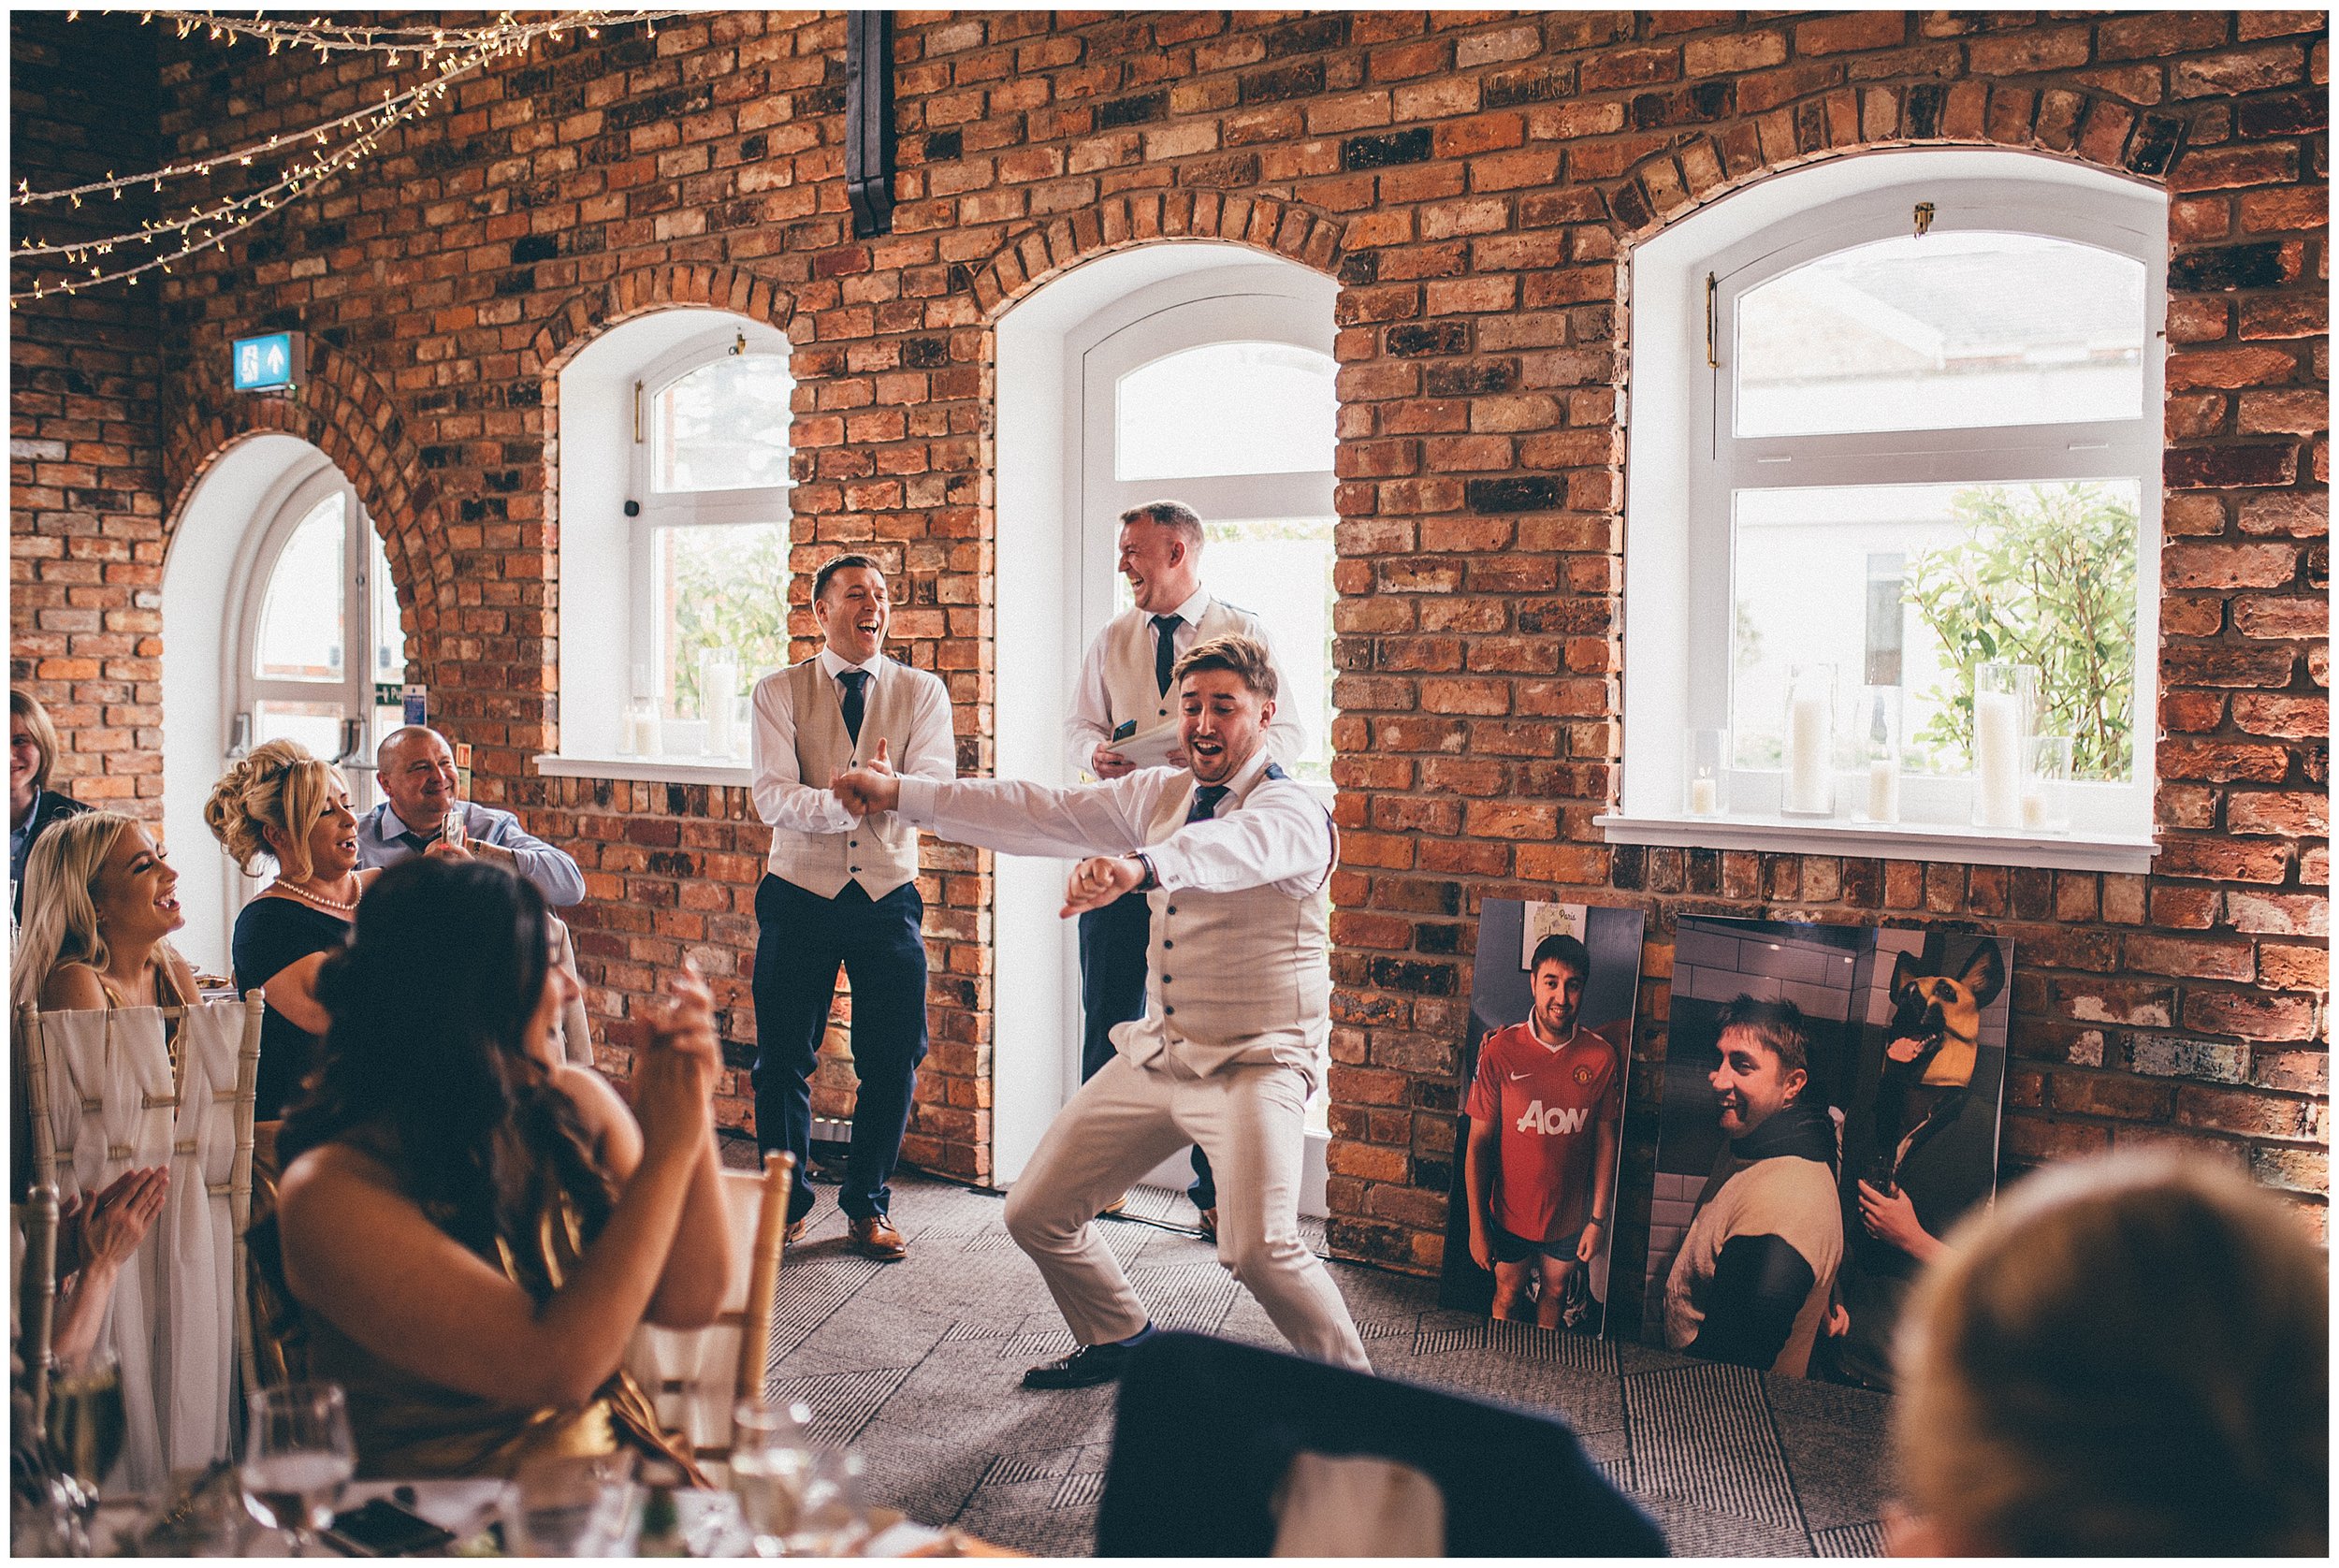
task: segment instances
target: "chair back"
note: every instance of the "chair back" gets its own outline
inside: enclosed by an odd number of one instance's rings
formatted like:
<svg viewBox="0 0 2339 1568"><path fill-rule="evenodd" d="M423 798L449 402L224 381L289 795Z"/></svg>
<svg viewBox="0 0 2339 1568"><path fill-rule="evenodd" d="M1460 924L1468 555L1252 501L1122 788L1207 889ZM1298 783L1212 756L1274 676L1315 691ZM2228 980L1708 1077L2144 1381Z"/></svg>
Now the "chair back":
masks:
<svg viewBox="0 0 2339 1568"><path fill-rule="evenodd" d="M725 1170L721 1175L734 1263L731 1291L716 1322L701 1329L681 1330L643 1324L628 1347L624 1364L649 1395L662 1426L690 1441L702 1465L727 1460L732 1446L732 1408L740 1398L761 1394L765 1380L794 1163L792 1154L766 1153L761 1173Z"/></svg>
<svg viewBox="0 0 2339 1568"><path fill-rule="evenodd" d="M61 1206L54 1186L36 1185L23 1204L14 1207L23 1243L16 1297L22 1358L35 1430L44 1430L57 1289L56 1255Z"/></svg>
<svg viewBox="0 0 2339 1568"><path fill-rule="evenodd" d="M570 1000L554 1020L555 1043L570 1064L598 1070L584 995L584 987L576 964L573 934L567 923L556 917L548 916L554 964L566 973L573 984Z"/></svg>
<svg viewBox="0 0 2339 1568"><path fill-rule="evenodd" d="M1268 1556L1279 1537L1276 1497L1300 1455L1367 1456L1394 1461L1427 1475L1444 1498L1446 1556L1543 1556L1561 1539L1571 1557L1664 1555L1659 1530L1584 1455L1572 1430L1562 1420L1223 1340L1170 1331L1156 1335L1132 1354L1121 1380L1114 1436L1096 1526L1099 1557Z"/></svg>

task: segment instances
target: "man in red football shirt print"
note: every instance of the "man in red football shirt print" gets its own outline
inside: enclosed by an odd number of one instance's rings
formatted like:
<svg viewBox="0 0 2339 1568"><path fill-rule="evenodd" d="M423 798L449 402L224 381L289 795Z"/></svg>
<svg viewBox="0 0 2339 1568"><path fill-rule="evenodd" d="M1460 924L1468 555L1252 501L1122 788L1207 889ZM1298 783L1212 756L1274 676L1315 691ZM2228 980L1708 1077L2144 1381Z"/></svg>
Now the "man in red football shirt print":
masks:
<svg viewBox="0 0 2339 1568"><path fill-rule="evenodd" d="M1575 1269L1591 1264L1607 1244L1622 1111L1624 1050L1629 1016L1599 1031L1577 1027L1591 958L1581 940L1557 934L1539 942L1532 958L1532 1013L1527 1021L1488 1035L1464 1110L1470 1123L1464 1154L1471 1256L1497 1280L1492 1314L1502 1319L1526 1321L1531 1280L1537 1284L1533 1319L1543 1328L1560 1328L1563 1299Z"/></svg>

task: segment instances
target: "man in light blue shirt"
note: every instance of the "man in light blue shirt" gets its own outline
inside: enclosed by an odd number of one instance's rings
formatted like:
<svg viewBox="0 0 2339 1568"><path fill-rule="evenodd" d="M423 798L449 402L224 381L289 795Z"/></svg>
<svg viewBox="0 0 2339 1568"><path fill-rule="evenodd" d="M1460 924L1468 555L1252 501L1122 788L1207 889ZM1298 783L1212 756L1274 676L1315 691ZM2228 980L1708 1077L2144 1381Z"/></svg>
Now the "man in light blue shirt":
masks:
<svg viewBox="0 0 2339 1568"><path fill-rule="evenodd" d="M385 736L377 748L377 779L385 800L361 819L357 827L359 867L387 866L417 853L496 861L531 883L555 908L581 903L586 893L582 875L574 858L524 832L514 814L460 800L454 754L445 739L429 727L404 726ZM461 811L460 843L450 840L444 831L450 815Z"/></svg>

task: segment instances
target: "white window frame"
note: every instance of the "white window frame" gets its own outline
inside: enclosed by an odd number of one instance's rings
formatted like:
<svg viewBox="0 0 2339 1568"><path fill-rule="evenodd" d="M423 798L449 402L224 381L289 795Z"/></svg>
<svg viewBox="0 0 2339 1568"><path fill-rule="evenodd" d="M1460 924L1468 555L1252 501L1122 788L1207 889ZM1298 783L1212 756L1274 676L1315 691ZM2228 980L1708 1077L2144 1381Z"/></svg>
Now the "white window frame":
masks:
<svg viewBox="0 0 2339 1568"><path fill-rule="evenodd" d="M2147 870L2157 848L2152 836L2165 334L2166 197L2156 189L2026 153L1971 150L1919 150L1864 155L1776 177L1696 214L1644 243L1633 260L1633 394L1627 483L1624 767L1620 808L1594 820L1612 842L2130 871ZM1734 492L1746 489L2059 480L2135 476L2140 486L2134 765L2129 783L2072 785L2072 831L2050 836L1967 827L1971 779L1905 778L1902 824L1851 822L1852 777L1839 775L1836 819L1781 817L1777 771L1732 770L1727 816L1693 819L1683 809L1683 735L1729 726ZM2146 281L2142 408L2133 419L2052 425L1737 438L1731 427L1736 306L1749 291L1814 258L1911 231L1915 204L1932 204L1929 232L2022 232L2086 244L2140 260Z"/></svg>
<svg viewBox="0 0 2339 1568"><path fill-rule="evenodd" d="M716 309L682 308L653 312L604 331L560 371L559 407L560 750L534 758L540 775L746 786L751 773L747 763L677 755L644 756L620 753L619 737L634 664L650 665L662 684L654 544L660 528L791 523L791 484L741 489L660 493L654 484L656 398L692 372L733 354L789 356L790 341L777 327ZM789 587L784 578L770 589L784 598Z"/></svg>

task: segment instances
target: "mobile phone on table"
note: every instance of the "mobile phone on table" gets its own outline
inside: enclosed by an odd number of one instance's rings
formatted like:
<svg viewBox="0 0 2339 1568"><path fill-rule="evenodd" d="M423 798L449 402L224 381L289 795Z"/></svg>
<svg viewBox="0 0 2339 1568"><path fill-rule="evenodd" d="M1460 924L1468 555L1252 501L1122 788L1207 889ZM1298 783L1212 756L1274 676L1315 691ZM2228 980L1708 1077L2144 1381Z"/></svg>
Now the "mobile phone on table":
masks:
<svg viewBox="0 0 2339 1568"><path fill-rule="evenodd" d="M455 1542L454 1533L387 1499L376 1498L356 1509L336 1514L331 1527L321 1534L326 1543L350 1555L392 1557L420 1555L439 1551Z"/></svg>

